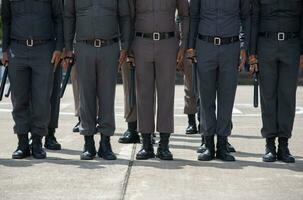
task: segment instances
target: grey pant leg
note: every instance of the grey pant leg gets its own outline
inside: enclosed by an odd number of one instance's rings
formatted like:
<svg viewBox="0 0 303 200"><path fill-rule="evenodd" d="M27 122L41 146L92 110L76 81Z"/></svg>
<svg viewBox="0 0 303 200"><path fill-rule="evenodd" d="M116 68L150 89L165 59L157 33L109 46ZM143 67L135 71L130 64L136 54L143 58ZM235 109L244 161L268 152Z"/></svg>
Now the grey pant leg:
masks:
<svg viewBox="0 0 303 200"><path fill-rule="evenodd" d="M118 43L111 45L97 49L98 53L97 60L97 71L96 69L97 77L97 93L99 109L98 120L98 131L103 134L109 136L114 135L115 129L115 108L114 106L115 102L116 80L118 67L119 51L119 47Z"/></svg>
<svg viewBox="0 0 303 200"><path fill-rule="evenodd" d="M96 48L90 45L82 43L76 43L76 60L77 64L76 64L78 76L79 85L80 103L80 116L81 120L80 127L80 133L83 135L94 135L97 131L96 127L97 123L96 116L96 109L97 83L96 56Z"/></svg>
<svg viewBox="0 0 303 200"><path fill-rule="evenodd" d="M27 55L22 46L19 45L12 42L9 57L10 62L9 65L9 75L11 90L12 95L11 95L13 107L12 115L15 123L14 128L14 133L19 134L29 134L31 126L30 107L30 100L31 92L30 94L31 85L30 87L31 81L31 70L27 63Z"/></svg>
<svg viewBox="0 0 303 200"><path fill-rule="evenodd" d="M137 108L136 104L133 108L130 108L129 103L129 96L130 78L130 67L128 63L125 63L122 67L122 78L123 82L124 98L124 117L127 123L138 121L137 120Z"/></svg>
<svg viewBox="0 0 303 200"><path fill-rule="evenodd" d="M165 40L159 41L156 45L157 52L155 66L155 78L158 101L157 102L157 131L161 133L174 133L174 104L175 86L176 64L177 66L176 60L177 56L178 44L176 38L171 38Z"/></svg>
<svg viewBox="0 0 303 200"><path fill-rule="evenodd" d="M278 81L278 110L277 114L278 130L278 136L283 137L290 138L292 134L294 120L296 108L296 94L298 75L299 66L300 58L300 41L297 39L293 40L285 41L281 47L280 59L278 73L279 74Z"/></svg>
<svg viewBox="0 0 303 200"><path fill-rule="evenodd" d="M184 90L185 94L184 99L185 103L184 110L184 114L193 114L197 113L197 100L194 93L193 89L192 74L192 66L189 60L188 59L184 59Z"/></svg>
<svg viewBox="0 0 303 200"><path fill-rule="evenodd" d="M31 103L32 120L31 127L31 133L34 134L43 136L47 135L48 131L48 127L50 118L51 108L50 100L53 84L54 72L53 74L54 67L52 63L51 65L51 60L53 52L55 47L53 43L48 43L48 44L37 46L30 49L30 54L31 54L30 58L31 72L32 70L31 77L31 96L32 94Z"/></svg>
<svg viewBox="0 0 303 200"><path fill-rule="evenodd" d="M277 98L278 76L278 60L277 56L278 54L278 50L276 45L276 41L269 39L260 38L258 46L259 69L260 73L260 88L261 100L262 118L263 126L261 130L262 136L266 138L277 137L278 130L277 117Z"/></svg>
<svg viewBox="0 0 303 200"><path fill-rule="evenodd" d="M201 121L203 125L203 132L205 136L210 136L216 134L217 121L216 116L216 106L215 102L216 100L217 80L218 64L217 60L218 56L218 48L212 44L199 40L197 42L197 48L198 70L199 83L200 99L199 97L201 108L200 110L201 114Z"/></svg>
<svg viewBox="0 0 303 200"><path fill-rule="evenodd" d="M134 45L134 51L136 66L136 77L137 105L138 127L138 131L141 133L154 133L155 129L155 118L154 120L155 113L154 109L155 103L155 71L153 59L153 42L147 39L137 38L136 37Z"/></svg>
<svg viewBox="0 0 303 200"><path fill-rule="evenodd" d="M236 89L237 87L237 82L239 61L240 49L240 45L237 41L237 43L230 44L228 45L224 45L220 47L219 68L217 80L217 122L217 127L216 131L217 135L224 136L229 136L231 133L231 129L232 113L234 105Z"/></svg>
<svg viewBox="0 0 303 200"><path fill-rule="evenodd" d="M77 71L77 67L74 65L71 72L71 79L73 91L74 99L75 112L75 116L79 117L80 103L79 91L78 76Z"/></svg>
<svg viewBox="0 0 303 200"><path fill-rule="evenodd" d="M59 128L58 127L59 116L60 108L60 93L62 78L62 68L63 67L59 66L56 69L55 73L54 71L54 77L52 93L51 98L51 116L48 128L53 129Z"/></svg>

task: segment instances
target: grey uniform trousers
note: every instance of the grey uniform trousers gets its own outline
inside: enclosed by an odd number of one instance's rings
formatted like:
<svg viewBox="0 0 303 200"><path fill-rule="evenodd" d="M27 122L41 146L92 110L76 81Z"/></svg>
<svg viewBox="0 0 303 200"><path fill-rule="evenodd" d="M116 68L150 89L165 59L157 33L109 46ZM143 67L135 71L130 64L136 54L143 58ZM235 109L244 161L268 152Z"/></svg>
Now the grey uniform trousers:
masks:
<svg viewBox="0 0 303 200"><path fill-rule="evenodd" d="M178 42L176 38L165 39L158 41L154 41L150 39L136 38L133 44L133 49L135 57L136 69L137 94L138 124L138 129L140 133L155 133L155 93L157 93L157 125L156 130L161 133L174 133L174 96L175 86L176 60L178 46Z"/></svg>
<svg viewBox="0 0 303 200"><path fill-rule="evenodd" d="M238 74L237 69L239 63L240 43L238 42L226 45L216 46L212 43L205 42L197 39L197 45L198 73L199 79L200 101L201 110L200 111L201 121L203 125L201 133L202 131L205 136L217 135L224 136L229 136L231 133L231 125L232 113L237 85L237 78ZM216 111L216 97L217 99L217 114Z"/></svg>
<svg viewBox="0 0 303 200"><path fill-rule="evenodd" d="M60 93L62 78L62 67L58 65L54 74L53 86L51 98L51 115L49 124L48 128L50 129L54 129L58 128L59 117L60 107L60 102L61 96L60 98Z"/></svg>
<svg viewBox="0 0 303 200"><path fill-rule="evenodd" d="M81 117L80 132L83 135L93 135L99 132L105 135L110 136L114 134L115 128L115 111L114 106L115 96L116 78L118 65L119 51L119 44L117 43L99 48L84 43L78 42L76 45L76 64L78 75L80 99L80 119ZM97 111L97 101L99 106ZM97 115L99 119L95 119Z"/></svg>
<svg viewBox="0 0 303 200"><path fill-rule="evenodd" d="M189 60L185 58L183 63L184 65L184 90L185 94L184 99L185 103L184 110L184 114L193 114L197 113L197 98L196 98L193 90L192 73L192 66Z"/></svg>
<svg viewBox="0 0 303 200"><path fill-rule="evenodd" d="M260 84L261 102L263 126L261 132L263 137L267 138L274 137L283 137L290 138L292 132L295 114L296 104L296 93L297 85L300 54L300 43L299 39L294 39L283 41L268 39L261 37L258 43L258 53L260 73Z"/></svg>
<svg viewBox="0 0 303 200"><path fill-rule="evenodd" d="M129 123L137 121L137 108L136 104L132 109L129 105L129 96L130 78L130 67L128 63L125 63L122 67L121 71L122 73L123 86L124 94L124 117L126 122Z"/></svg>
<svg viewBox="0 0 303 200"><path fill-rule="evenodd" d="M27 47L24 45L12 41L9 51L9 75L13 100L13 110L12 114L15 122L14 131L17 134L27 134L30 132L37 135L43 136L47 135L50 117L50 111L51 107L50 100L52 90L54 73L53 71L54 67L51 63L52 54L55 48L55 44L52 42L48 42L47 44L39 45L32 47Z"/></svg>

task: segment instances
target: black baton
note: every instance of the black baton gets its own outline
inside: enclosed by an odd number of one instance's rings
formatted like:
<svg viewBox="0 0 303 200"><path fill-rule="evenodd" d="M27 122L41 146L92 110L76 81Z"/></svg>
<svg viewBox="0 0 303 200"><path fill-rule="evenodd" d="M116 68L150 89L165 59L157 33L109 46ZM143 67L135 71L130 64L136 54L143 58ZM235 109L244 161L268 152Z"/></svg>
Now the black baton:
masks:
<svg viewBox="0 0 303 200"><path fill-rule="evenodd" d="M70 78L72 68L74 64L74 59L72 59L72 60L69 64L64 78L62 84L62 86L60 92L60 98L62 98L63 97L68 83Z"/></svg>
<svg viewBox="0 0 303 200"><path fill-rule="evenodd" d="M197 61L196 63L195 59L191 59L192 63L192 87L193 87L192 89L195 97L198 97L199 93L198 95L198 81L197 66Z"/></svg>
<svg viewBox="0 0 303 200"><path fill-rule="evenodd" d="M257 108L259 104L259 72L255 72L253 76L254 93L253 102L255 108Z"/></svg>
<svg viewBox="0 0 303 200"><path fill-rule="evenodd" d="M6 82L8 75L8 67L7 68L6 66L3 74L1 83L0 88L0 102L2 100L4 92Z"/></svg>
<svg viewBox="0 0 303 200"><path fill-rule="evenodd" d="M135 65L134 67L133 63L129 63L130 65L130 76L129 93L129 104L130 108L134 108L132 107L136 106L136 96L135 75L136 71L135 73Z"/></svg>

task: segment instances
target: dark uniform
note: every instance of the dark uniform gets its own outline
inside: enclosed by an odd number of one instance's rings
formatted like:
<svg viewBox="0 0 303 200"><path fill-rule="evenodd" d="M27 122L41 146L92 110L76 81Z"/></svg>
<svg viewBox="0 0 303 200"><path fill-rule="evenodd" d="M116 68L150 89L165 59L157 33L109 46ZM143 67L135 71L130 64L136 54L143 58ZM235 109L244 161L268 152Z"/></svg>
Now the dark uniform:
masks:
<svg viewBox="0 0 303 200"><path fill-rule="evenodd" d="M253 0L252 35L252 43L251 54L257 56L259 64L261 101L263 127L261 131L263 137L266 138L267 144L266 153L262 160L267 161L275 161L276 157L285 162L294 162L295 160L290 154L288 148L288 140L291 136L294 122L296 103L296 93L298 73L300 57L303 53L303 2L300 0ZM276 136L279 138L279 143L278 154L276 154L275 141Z"/></svg>
<svg viewBox="0 0 303 200"><path fill-rule="evenodd" d="M16 1L2 0L3 39L3 52L9 54L9 77L11 82L12 96L14 97L13 106L13 117L15 122L14 131L18 135L19 143L17 150L13 153L13 158L23 158L29 156L30 152L28 142L28 133L31 132L33 137L33 147L32 151L34 158L45 158L46 154L42 148L41 140L43 136L47 135L51 109L50 100L53 82L54 72L54 66L51 62L54 50L61 51L63 47L62 10L62 0L22 0Z"/></svg>
<svg viewBox="0 0 303 200"><path fill-rule="evenodd" d="M158 149L158 158L171 160L173 155L169 152L168 145L170 134L174 132L174 90L177 53L179 48L186 48L188 29L188 0L131 0L132 4L132 16L134 20L134 39L132 43L132 48L135 58L136 70L138 121L138 129L143 138L143 147L137 155L137 159L146 159L154 157L153 149L151 139L151 135L155 130L155 114L154 110L155 102L155 93L157 90L157 125L156 129L160 134L160 146ZM179 46L179 41L175 35L176 28L175 21L175 13L178 9L182 27L182 39L181 46Z"/></svg>
<svg viewBox="0 0 303 200"><path fill-rule="evenodd" d="M81 120L80 129L80 133L85 136L85 145L83 154L81 155L81 159L93 159L96 153L93 136L98 132L102 133L101 134L100 148L97 154L105 159L117 159L111 149L110 142L110 136L114 135L115 127L115 115L114 104L115 96L116 78L120 48L119 43L121 34L122 49L128 50L129 43L130 25L129 5L127 0L66 0L64 12L65 12L65 43L67 51L72 51L74 38L76 34L75 52L80 94L80 116ZM98 115L96 112L97 98L98 100Z"/></svg>
<svg viewBox="0 0 303 200"><path fill-rule="evenodd" d="M215 151L214 144L214 135L218 134L217 153L217 158L228 161L234 161L234 157L227 152L226 148L227 142L227 138L231 133L231 123L232 113L237 85L237 68L239 64L240 46L239 38L240 24L244 26L244 33L248 30L250 19L250 2L247 0L191 0L190 5L190 14L191 18L190 31L189 48L196 49L197 53L199 82L201 113L201 118L203 126L203 130L206 141L207 150L199 155L199 160L210 160L214 158ZM216 96L217 98L217 115L216 112Z"/></svg>

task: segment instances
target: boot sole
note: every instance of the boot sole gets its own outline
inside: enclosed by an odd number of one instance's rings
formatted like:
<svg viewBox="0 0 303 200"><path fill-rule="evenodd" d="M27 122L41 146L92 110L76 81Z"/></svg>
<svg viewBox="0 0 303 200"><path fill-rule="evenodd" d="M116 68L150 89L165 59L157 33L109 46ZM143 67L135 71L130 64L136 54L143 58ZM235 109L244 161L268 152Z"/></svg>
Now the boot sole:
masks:
<svg viewBox="0 0 303 200"><path fill-rule="evenodd" d="M198 134L198 132L185 132L186 135L191 135Z"/></svg>
<svg viewBox="0 0 303 200"><path fill-rule="evenodd" d="M87 158L81 157L80 155L80 159L83 160L92 160L96 157Z"/></svg>
<svg viewBox="0 0 303 200"><path fill-rule="evenodd" d="M158 158L162 160L166 160L170 161L173 160L173 157L168 157L170 158L159 156L160 155L156 155L156 158Z"/></svg>
<svg viewBox="0 0 303 200"><path fill-rule="evenodd" d="M136 156L136 160L146 160L150 159L155 158L155 155L151 155L147 157L140 157Z"/></svg>
<svg viewBox="0 0 303 200"><path fill-rule="evenodd" d="M40 160L42 159L46 159L46 156L37 156L33 155L33 158Z"/></svg>
<svg viewBox="0 0 303 200"><path fill-rule="evenodd" d="M31 156L29 153L28 155L20 156L12 156L12 159L23 159L27 158Z"/></svg>
<svg viewBox="0 0 303 200"><path fill-rule="evenodd" d="M108 158L98 154L98 157L103 159L106 160L117 160L117 157Z"/></svg>
<svg viewBox="0 0 303 200"><path fill-rule="evenodd" d="M278 161L276 160L267 160L262 158L263 163L264 162L271 163Z"/></svg>
<svg viewBox="0 0 303 200"><path fill-rule="evenodd" d="M45 148L49 150L58 151L62 149L61 147L59 148L55 148L48 146L44 145Z"/></svg>
<svg viewBox="0 0 303 200"><path fill-rule="evenodd" d="M295 163L295 159L294 161L288 161L278 158L277 157L277 161L280 161L284 163Z"/></svg>

